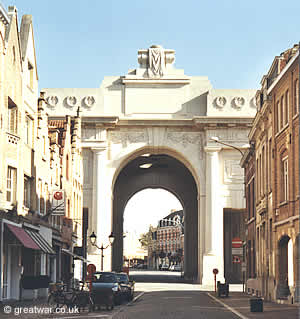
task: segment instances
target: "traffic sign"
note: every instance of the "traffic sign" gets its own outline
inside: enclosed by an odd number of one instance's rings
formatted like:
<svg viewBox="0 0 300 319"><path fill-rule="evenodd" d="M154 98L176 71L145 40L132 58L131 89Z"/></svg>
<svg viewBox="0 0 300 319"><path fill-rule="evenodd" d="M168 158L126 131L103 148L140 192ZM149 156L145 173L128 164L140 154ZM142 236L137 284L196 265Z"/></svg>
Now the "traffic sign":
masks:
<svg viewBox="0 0 300 319"><path fill-rule="evenodd" d="M243 248L232 248L232 255L241 255L242 257L243 253Z"/></svg>
<svg viewBox="0 0 300 319"><path fill-rule="evenodd" d="M232 241L232 248L241 248L243 246L243 242L240 238L236 237L237 238L233 238Z"/></svg>
<svg viewBox="0 0 300 319"><path fill-rule="evenodd" d="M219 272L217 268L213 269L213 274L215 275L219 274L217 273Z"/></svg>
<svg viewBox="0 0 300 319"><path fill-rule="evenodd" d="M94 264L90 264L87 266L87 270L88 274L92 275L96 270L96 266Z"/></svg>
<svg viewBox="0 0 300 319"><path fill-rule="evenodd" d="M241 260L239 256L233 256L233 263L241 263Z"/></svg>

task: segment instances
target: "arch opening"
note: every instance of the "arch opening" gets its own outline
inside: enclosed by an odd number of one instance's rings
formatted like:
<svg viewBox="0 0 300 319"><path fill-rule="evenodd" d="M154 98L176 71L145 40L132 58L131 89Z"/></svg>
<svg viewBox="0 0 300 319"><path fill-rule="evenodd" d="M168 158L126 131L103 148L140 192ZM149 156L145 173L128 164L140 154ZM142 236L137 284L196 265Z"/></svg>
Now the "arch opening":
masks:
<svg viewBox="0 0 300 319"><path fill-rule="evenodd" d="M115 236L115 240L112 249L112 269L115 271L121 271L123 264L123 256L124 210L129 200L138 192L144 189L149 188L157 189L160 188L167 190L176 196L182 205L184 217L184 231L185 235L184 246L184 275L186 279L193 280L198 280L198 248L199 244L198 223L198 195L197 186L194 178L189 169L181 162L177 159L164 153L158 154L147 154L147 156L137 156L126 164L119 173L115 181L113 191L113 203L112 226Z"/></svg>
<svg viewBox="0 0 300 319"><path fill-rule="evenodd" d="M146 188L132 196L125 207L124 214L124 248L123 250L124 262L131 267L137 267L152 270L160 270L159 265L165 264L169 266L175 263L175 257L179 257L179 252L184 251L184 239L183 224L169 222L171 227L162 227L160 224L168 219L170 215L177 213L183 215L183 208L178 198L168 191L161 188L154 189ZM163 251L166 256L163 260L159 256ZM144 246L144 250L139 239L143 237ZM176 264L182 265L182 259L179 264L176 259Z"/></svg>

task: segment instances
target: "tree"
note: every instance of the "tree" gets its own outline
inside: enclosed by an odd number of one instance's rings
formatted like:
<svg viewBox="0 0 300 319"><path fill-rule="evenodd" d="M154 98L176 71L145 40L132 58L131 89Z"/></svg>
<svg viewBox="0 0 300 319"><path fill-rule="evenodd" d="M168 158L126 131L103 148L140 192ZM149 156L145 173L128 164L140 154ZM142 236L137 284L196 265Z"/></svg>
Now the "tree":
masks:
<svg viewBox="0 0 300 319"><path fill-rule="evenodd" d="M139 241L142 247L142 248L146 249L153 244L152 234L154 229L153 226L150 225L148 232L144 233L140 235Z"/></svg>

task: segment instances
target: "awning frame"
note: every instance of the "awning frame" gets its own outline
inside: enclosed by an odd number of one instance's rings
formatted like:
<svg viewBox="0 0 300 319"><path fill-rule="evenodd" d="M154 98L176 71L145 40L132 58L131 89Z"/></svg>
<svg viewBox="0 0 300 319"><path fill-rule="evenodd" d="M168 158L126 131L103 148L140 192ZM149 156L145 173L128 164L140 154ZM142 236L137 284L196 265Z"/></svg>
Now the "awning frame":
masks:
<svg viewBox="0 0 300 319"><path fill-rule="evenodd" d="M62 253L63 253L67 254L71 256L75 259L78 259L86 263L87 263L91 262L89 261L83 257L81 256L79 256L75 254L67 249L62 248Z"/></svg>

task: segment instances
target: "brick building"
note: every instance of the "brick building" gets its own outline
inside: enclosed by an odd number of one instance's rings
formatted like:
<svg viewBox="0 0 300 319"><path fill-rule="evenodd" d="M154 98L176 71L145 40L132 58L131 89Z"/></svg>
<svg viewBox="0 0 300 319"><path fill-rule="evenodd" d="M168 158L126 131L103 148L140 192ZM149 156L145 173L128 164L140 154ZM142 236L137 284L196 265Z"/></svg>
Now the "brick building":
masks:
<svg viewBox="0 0 300 319"><path fill-rule="evenodd" d="M154 233L154 240L153 244L148 252L148 261L154 269L158 269L159 264L163 264L164 263L169 265L174 264L181 264L184 257L184 220L183 211L182 210L178 211L173 211L168 215L159 221Z"/></svg>
<svg viewBox="0 0 300 319"><path fill-rule="evenodd" d="M299 48L297 44L294 47L285 51L279 56L275 57L267 75L262 78L261 87L256 96L258 111L253 123L249 138L255 147L244 155L241 163L245 169L246 181L246 196L248 216L247 221L248 231L247 240L248 278L247 285L248 291L263 296L268 299L292 303L299 300L299 163ZM251 204L255 202L255 207Z"/></svg>

